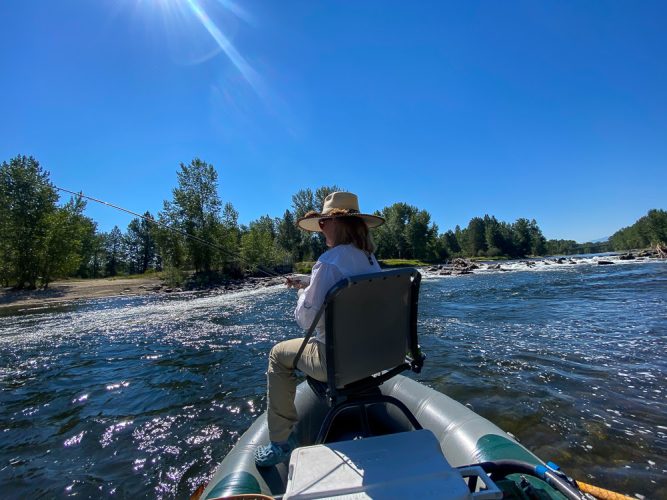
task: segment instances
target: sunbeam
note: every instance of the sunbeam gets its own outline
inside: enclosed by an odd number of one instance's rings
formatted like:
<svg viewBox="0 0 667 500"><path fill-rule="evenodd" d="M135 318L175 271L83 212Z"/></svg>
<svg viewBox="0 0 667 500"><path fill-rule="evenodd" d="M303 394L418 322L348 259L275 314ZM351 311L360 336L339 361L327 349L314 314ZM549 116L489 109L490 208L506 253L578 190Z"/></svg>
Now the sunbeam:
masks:
<svg viewBox="0 0 667 500"><path fill-rule="evenodd" d="M230 0L217 0L223 7L240 19L244 21L249 24L253 24L253 20L251 15L241 7Z"/></svg>
<svg viewBox="0 0 667 500"><path fill-rule="evenodd" d="M259 75L239 52L206 12L197 0L186 0L186 3L223 52L224 52L232 63L258 95L264 97L265 92ZM221 0L220 4L231 12L245 20L247 16L244 11L239 8L229 0Z"/></svg>
<svg viewBox="0 0 667 500"><path fill-rule="evenodd" d="M258 96L265 99L267 94L266 89L258 73L238 51L230 39L223 31L220 26L220 21L216 22L209 13L210 9L205 8L205 0L134 0L139 4L143 4L153 7L157 7L163 16L168 32L179 31L191 22L197 21L208 33L213 39L216 45L215 50L208 50L190 60L188 64L198 64L209 60L222 51ZM249 25L254 25L254 19L248 12L231 0L211 0L210 7L219 6L232 16Z"/></svg>

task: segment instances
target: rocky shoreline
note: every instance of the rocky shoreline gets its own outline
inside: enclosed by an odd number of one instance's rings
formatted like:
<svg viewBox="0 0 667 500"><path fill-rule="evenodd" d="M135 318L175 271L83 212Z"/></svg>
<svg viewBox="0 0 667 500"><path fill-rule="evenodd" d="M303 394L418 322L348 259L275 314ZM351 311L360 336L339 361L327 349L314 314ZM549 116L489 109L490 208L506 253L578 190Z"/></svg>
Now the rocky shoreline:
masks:
<svg viewBox="0 0 667 500"><path fill-rule="evenodd" d="M430 275L443 276L455 276L471 274L477 271L494 271L507 272L515 270L526 269L555 265L575 265L585 263L600 265L612 265L617 261L626 261L635 260L640 261L650 259L667 259L667 253L661 246L654 249L644 250L611 255L590 257L572 256L567 256L538 259L505 261L497 262L472 261L464 258L457 258L444 264L424 267L423 270Z"/></svg>
<svg viewBox="0 0 667 500"><path fill-rule="evenodd" d="M47 290L17 291L9 289L0 289L0 310L21 310L55 306L55 305L99 298L156 294L193 293L201 292L213 295L249 290L254 290L284 284L286 279L290 274L268 277L249 277L241 279L230 279L213 286L194 289L186 289L168 286L158 277L81 280L66 280L53 282ZM483 272L505 272L550 266L577 265L585 263L599 265L611 265L623 261L637 261L667 258L667 252L661 246L654 249L629 252L622 254L588 257L573 256L526 260L485 262L457 258L444 264L423 267L422 272L427 276L457 276Z"/></svg>

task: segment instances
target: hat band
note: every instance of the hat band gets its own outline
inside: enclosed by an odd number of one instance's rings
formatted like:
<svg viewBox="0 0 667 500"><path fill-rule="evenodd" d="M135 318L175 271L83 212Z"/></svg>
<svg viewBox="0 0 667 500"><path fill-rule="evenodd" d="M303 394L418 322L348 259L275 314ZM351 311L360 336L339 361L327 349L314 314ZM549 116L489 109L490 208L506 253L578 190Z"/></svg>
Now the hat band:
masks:
<svg viewBox="0 0 667 500"><path fill-rule="evenodd" d="M343 216L353 214L360 214L359 210L353 209L349 209L333 208L325 213L321 213L314 211L310 211L306 213L303 217L303 219L313 218L318 217L328 217Z"/></svg>

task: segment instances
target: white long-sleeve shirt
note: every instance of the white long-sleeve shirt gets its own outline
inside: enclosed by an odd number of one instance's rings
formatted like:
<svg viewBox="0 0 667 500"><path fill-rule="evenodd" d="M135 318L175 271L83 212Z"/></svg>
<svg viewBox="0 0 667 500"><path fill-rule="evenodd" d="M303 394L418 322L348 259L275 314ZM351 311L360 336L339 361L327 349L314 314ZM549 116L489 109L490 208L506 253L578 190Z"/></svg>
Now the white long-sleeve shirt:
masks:
<svg viewBox="0 0 667 500"><path fill-rule="evenodd" d="M356 275L377 272L381 269L374 255L369 255L352 244L334 246L321 255L312 270L310 283L307 288L299 290L299 295L295 312L295 318L298 324L304 329L309 329L317 313L324 302L327 293L331 287L344 278ZM324 314L316 326L315 340L325 344L325 337Z"/></svg>

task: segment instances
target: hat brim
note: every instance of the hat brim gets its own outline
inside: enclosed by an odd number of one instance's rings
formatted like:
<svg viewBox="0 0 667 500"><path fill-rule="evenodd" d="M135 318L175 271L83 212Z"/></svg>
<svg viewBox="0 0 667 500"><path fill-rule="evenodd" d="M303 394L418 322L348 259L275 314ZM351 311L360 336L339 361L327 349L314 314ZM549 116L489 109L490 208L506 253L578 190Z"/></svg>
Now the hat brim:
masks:
<svg viewBox="0 0 667 500"><path fill-rule="evenodd" d="M300 228L310 232L321 232L321 228L319 226L319 221L323 219L327 219L345 217L357 217L363 220L369 229L375 228L380 226L386 222L384 218L378 216L367 214L356 214L337 215L333 215L326 216L322 215L318 216L304 217L297 220L297 226Z"/></svg>

